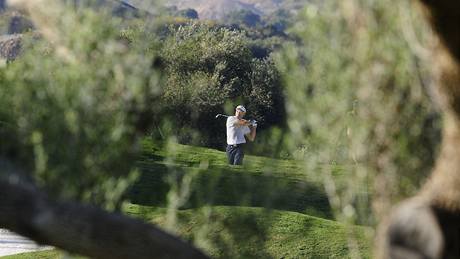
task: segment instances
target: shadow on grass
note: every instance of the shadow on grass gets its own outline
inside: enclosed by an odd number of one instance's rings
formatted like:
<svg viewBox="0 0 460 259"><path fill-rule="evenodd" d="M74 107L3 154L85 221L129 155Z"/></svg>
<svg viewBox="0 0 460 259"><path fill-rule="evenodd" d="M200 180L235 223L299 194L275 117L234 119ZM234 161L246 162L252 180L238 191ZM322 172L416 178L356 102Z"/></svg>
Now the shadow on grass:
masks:
<svg viewBox="0 0 460 259"><path fill-rule="evenodd" d="M260 215L255 215L248 213L232 214L214 214L212 217L213 225L215 226L214 231L208 233L208 238L211 243L211 246L215 248L212 257L217 258L273 258L267 250L265 249L267 241L270 237L268 231L269 229L266 224L261 224L259 219Z"/></svg>
<svg viewBox="0 0 460 259"><path fill-rule="evenodd" d="M190 199L181 209L200 207L204 205L217 205L259 207L297 212L328 219L334 219L327 196L321 186L291 178L252 172L248 173L227 167L222 167L201 171L193 178ZM166 206L168 193L170 186L165 180L169 170L164 164L144 161L137 164L141 170L141 175L130 191L127 198L136 204L152 206ZM183 175L197 168L186 166L174 167L178 182Z"/></svg>
<svg viewBox="0 0 460 259"><path fill-rule="evenodd" d="M187 240L197 245L213 258L350 258L350 248L348 244L350 235L353 230L353 238L357 243L359 252L363 258L370 258L370 252L371 242L365 236L365 228L348 226L336 222L308 216L303 214L257 208L233 206L215 206L203 208L177 211L177 218L175 233ZM168 217L165 209L161 209L141 206L137 207L133 211L160 226L164 226Z"/></svg>

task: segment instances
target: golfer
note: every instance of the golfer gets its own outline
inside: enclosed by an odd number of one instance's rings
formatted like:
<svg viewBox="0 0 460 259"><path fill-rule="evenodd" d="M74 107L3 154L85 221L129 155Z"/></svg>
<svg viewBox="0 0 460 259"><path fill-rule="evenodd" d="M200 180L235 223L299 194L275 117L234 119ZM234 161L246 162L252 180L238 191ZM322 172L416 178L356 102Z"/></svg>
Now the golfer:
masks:
<svg viewBox="0 0 460 259"><path fill-rule="evenodd" d="M244 156L243 149L243 145L246 141L245 136L250 142L254 141L256 134L256 130L257 124L253 125L250 121L243 119L244 115L246 114L246 110L244 106L238 105L235 110L235 116L229 116L226 123L227 137L227 146L226 151L228 159L229 164L234 165L242 165Z"/></svg>

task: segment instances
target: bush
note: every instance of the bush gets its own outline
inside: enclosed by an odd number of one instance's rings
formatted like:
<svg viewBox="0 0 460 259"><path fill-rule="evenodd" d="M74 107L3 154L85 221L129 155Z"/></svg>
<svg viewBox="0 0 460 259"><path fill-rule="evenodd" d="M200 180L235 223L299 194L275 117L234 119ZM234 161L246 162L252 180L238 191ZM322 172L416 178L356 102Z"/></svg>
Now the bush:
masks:
<svg viewBox="0 0 460 259"><path fill-rule="evenodd" d="M53 14L58 10L58 17L37 12L35 19L55 19L56 23L47 28L42 39L25 38L23 45L26 50L20 59L1 69L0 114L0 137L2 141L0 156L5 156L23 167L42 186L48 189L55 195L104 205L113 210L124 190L135 175L133 164L138 150L137 138L145 119L141 114L146 114L158 88L156 81L157 73L150 68L153 56L133 47L129 47L121 40L119 22L107 23L108 20L117 21L99 12L81 10L67 11L60 9L54 9Z"/></svg>
<svg viewBox="0 0 460 259"><path fill-rule="evenodd" d="M364 221L372 220L368 210L373 206L377 215L384 215L393 201L413 193L422 182L433 164L440 133L439 117L429 100L430 93L427 89L431 79L429 64L414 46L429 43L429 32L423 30L423 22L408 1L373 1L369 2L353 1L349 3L314 1L308 5L294 29L299 38L299 45L287 45L279 58L279 66L286 84L288 122L292 146L303 151L303 155L310 172L323 179L327 185L331 202L339 214L350 219L359 214ZM354 180L342 185L334 182L330 176L334 173L344 174ZM356 204L363 192L365 196L363 208L369 208L360 212ZM375 179L376 185L371 184Z"/></svg>
<svg viewBox="0 0 460 259"><path fill-rule="evenodd" d="M223 19L226 24L238 24L236 25L242 24L249 27L254 27L261 24L261 17L253 12L249 10L245 9L241 9L239 10L233 11L225 15Z"/></svg>
<svg viewBox="0 0 460 259"><path fill-rule="evenodd" d="M199 17L197 11L193 9L189 8L186 9L178 11L176 15L190 19L198 19Z"/></svg>

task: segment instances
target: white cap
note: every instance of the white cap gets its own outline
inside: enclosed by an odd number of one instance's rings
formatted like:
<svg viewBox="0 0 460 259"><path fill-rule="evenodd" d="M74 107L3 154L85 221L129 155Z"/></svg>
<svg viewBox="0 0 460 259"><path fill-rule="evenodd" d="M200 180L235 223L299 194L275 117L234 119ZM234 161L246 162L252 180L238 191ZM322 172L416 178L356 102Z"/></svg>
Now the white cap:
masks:
<svg viewBox="0 0 460 259"><path fill-rule="evenodd" d="M246 109L243 105L239 105L235 108L237 109L245 113L246 113Z"/></svg>

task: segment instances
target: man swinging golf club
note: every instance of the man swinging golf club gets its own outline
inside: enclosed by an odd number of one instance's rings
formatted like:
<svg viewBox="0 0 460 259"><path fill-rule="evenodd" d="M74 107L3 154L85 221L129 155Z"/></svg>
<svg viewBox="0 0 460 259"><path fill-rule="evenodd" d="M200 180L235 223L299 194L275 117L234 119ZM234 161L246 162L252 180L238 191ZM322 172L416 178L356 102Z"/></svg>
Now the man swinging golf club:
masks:
<svg viewBox="0 0 460 259"><path fill-rule="evenodd" d="M226 122L227 144L226 152L228 159L229 164L234 165L242 165L244 156L243 149L242 145L246 142L245 136L250 142L254 141L256 134L256 130L257 126L256 122L243 119L244 115L246 114L246 110L244 106L238 105L235 110L235 116L229 116Z"/></svg>

